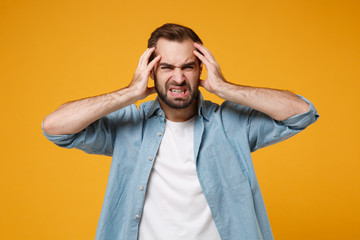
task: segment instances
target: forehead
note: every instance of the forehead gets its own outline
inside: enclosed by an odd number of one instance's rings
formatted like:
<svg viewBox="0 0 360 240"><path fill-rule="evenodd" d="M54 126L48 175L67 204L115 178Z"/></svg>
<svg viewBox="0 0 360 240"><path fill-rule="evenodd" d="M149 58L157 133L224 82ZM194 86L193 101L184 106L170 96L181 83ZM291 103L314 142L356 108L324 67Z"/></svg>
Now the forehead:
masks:
<svg viewBox="0 0 360 240"><path fill-rule="evenodd" d="M183 64L192 61L196 61L196 56L192 53L195 49L193 40L187 39L181 42L173 41L168 40L163 38L160 38L157 43L156 48L156 55L161 55L161 59L160 63L165 63L169 64L174 65L174 66Z"/></svg>

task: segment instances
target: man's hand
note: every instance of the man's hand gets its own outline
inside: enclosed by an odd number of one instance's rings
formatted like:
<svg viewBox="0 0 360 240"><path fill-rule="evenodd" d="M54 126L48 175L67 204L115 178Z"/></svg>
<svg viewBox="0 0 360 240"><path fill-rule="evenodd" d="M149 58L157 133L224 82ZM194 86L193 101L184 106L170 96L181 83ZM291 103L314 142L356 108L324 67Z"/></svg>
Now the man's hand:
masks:
<svg viewBox="0 0 360 240"><path fill-rule="evenodd" d="M213 93L217 95L219 95L219 91L226 81L223 76L221 72L219 64L218 64L213 56L210 51L200 44L195 42L194 45L201 53L197 52L199 51L194 50L194 55L200 59L205 66L207 70L207 78L204 80L200 80L200 86L204 87L207 91Z"/></svg>
<svg viewBox="0 0 360 240"><path fill-rule="evenodd" d="M200 59L208 71L206 80L200 80L200 86L204 87L207 91L213 93L226 100L234 102L242 105L247 106L264 113L276 120L281 121L286 119L292 116L306 112L309 107L308 103L301 99L293 93L287 91L264 88L251 87L238 85L227 82L222 75L219 64L215 60L213 56L208 49L207 49L202 45L198 43L194 43L194 45L197 50L194 50L194 55ZM197 52L198 49L201 53Z"/></svg>
<svg viewBox="0 0 360 240"><path fill-rule="evenodd" d="M152 47L147 49L140 58L137 69L135 73L131 83L130 82L129 88L133 92L135 96L138 96L139 100L143 99L149 95L155 93L155 87L148 88L148 80L151 72L155 65L161 58L160 54L156 57L149 63L148 63L150 55L155 51L155 47Z"/></svg>
<svg viewBox="0 0 360 240"><path fill-rule="evenodd" d="M131 83L130 86L113 92L66 103L61 106L55 111L47 116L46 117L43 122L43 128L46 133L55 135L70 134L76 133L87 127L91 123L104 116L119 109L129 105L155 92L154 88L148 88L148 82L151 71L155 65L160 59L162 57L158 56L148 63L149 56L154 52L155 48L151 48L146 50L139 60L138 66Z"/></svg>

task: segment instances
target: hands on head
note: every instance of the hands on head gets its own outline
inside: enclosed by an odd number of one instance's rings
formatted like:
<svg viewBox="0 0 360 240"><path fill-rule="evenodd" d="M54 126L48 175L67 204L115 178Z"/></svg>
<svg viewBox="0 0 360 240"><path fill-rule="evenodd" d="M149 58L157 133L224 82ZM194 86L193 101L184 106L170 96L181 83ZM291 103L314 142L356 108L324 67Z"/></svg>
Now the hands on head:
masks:
<svg viewBox="0 0 360 240"><path fill-rule="evenodd" d="M155 87L148 87L148 80L152 70L156 64L161 59L160 55L156 56L150 63L148 62L151 55L155 50L155 46L147 49L140 58L138 65L131 83L130 82L129 88L132 88L135 94L141 99L145 98L146 97L151 94L155 93Z"/></svg>
<svg viewBox="0 0 360 240"><path fill-rule="evenodd" d="M207 77L204 81L200 79L200 86L204 87L207 91L213 93L217 94L220 89L222 84L227 82L226 81L221 72L221 70L219 64L218 64L213 56L210 51L201 44L195 42L194 45L196 49L193 51L195 56L198 57L205 66L207 70Z"/></svg>
<svg viewBox="0 0 360 240"><path fill-rule="evenodd" d="M143 99L149 95L156 93L155 87L148 87L148 83L149 77L157 63L160 61L161 57L160 55L156 56L150 63L149 59L155 50L155 46L147 49L142 55L139 60L137 68L132 81L129 86L140 99ZM204 81L200 79L199 85L206 89L209 92L217 94L217 93L221 87L221 84L226 83L226 81L223 76L221 72L220 67L213 56L210 51L200 44L195 42L194 45L196 49L193 52L196 57L204 64L207 70L207 77Z"/></svg>

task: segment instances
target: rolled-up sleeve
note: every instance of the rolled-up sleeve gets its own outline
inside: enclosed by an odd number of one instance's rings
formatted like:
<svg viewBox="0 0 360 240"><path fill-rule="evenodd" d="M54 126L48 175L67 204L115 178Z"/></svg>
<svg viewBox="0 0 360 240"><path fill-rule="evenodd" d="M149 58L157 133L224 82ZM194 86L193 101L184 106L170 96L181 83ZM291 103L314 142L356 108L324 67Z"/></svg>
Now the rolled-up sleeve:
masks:
<svg viewBox="0 0 360 240"><path fill-rule="evenodd" d="M255 151L258 149L280 142L298 133L303 130L318 119L319 115L316 110L314 106L310 101L306 99L301 96L298 96L309 104L309 108L307 112L296 115L282 121L277 121L265 114L255 110L252 110L248 120L248 135L251 151Z"/></svg>
<svg viewBox="0 0 360 240"><path fill-rule="evenodd" d="M303 97L298 95L298 96L309 104L309 109L307 112L293 116L287 119L282 121L282 123L294 129L304 130L305 128L316 121L319 117L319 115L313 104L308 100Z"/></svg>
<svg viewBox="0 0 360 240"><path fill-rule="evenodd" d="M94 122L87 127L83 130L78 133L74 134L58 135L51 135L46 133L43 128L43 123L42 125L43 133L46 137L50 141L61 147L68 148L76 148L81 150L87 153L111 156L113 152L115 135L113 126L112 119L116 113L113 113L102 118Z"/></svg>

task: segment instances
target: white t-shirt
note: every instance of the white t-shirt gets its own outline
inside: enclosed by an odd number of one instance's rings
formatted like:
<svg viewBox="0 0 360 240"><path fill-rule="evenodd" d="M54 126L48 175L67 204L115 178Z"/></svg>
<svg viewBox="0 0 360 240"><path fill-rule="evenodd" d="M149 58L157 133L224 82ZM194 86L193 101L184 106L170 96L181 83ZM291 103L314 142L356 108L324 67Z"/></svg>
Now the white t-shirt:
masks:
<svg viewBox="0 0 360 240"><path fill-rule="evenodd" d="M211 212L201 188L198 178L194 158L194 125L195 117L185 122L172 122L166 119L166 126L165 131L150 177L140 226L138 240L221 240L212 217Z"/></svg>

